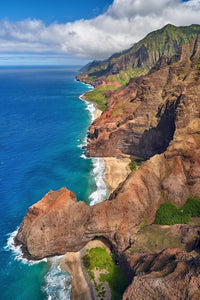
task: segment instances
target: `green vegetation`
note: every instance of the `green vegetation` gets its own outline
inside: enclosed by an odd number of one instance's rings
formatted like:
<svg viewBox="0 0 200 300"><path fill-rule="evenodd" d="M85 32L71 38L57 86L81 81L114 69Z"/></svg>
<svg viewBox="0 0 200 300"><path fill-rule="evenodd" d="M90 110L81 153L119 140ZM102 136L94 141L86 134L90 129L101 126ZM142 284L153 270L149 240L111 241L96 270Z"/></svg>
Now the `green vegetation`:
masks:
<svg viewBox="0 0 200 300"><path fill-rule="evenodd" d="M83 71L85 72L94 79L113 77L113 80L117 81L121 84L126 84L130 78L138 76L143 73L147 73L150 68L155 65L155 64L163 54L164 56L170 57L175 54L179 46L190 41L190 40L195 39L200 32L200 25L183 26L177 27L173 25L169 24L161 29L150 33L143 39L135 44L129 49L113 55L108 59L104 61L95 61L87 65ZM112 75L110 74L116 73L116 69L119 70L118 74ZM133 68L134 63L137 63L138 61L137 67ZM142 60L140 58L142 52L144 59Z"/></svg>
<svg viewBox="0 0 200 300"><path fill-rule="evenodd" d="M184 206L179 209L175 205L170 202L166 202L162 204L156 213L154 224L165 225L182 224L186 224L191 221L191 217L200 217L200 201L196 199L192 198L189 198Z"/></svg>
<svg viewBox="0 0 200 300"><path fill-rule="evenodd" d="M106 103L107 99L103 92L105 92L109 90L113 90L116 88L111 86L107 86L105 87L101 86L99 87L94 89L94 90L86 92L84 95L84 99L96 104L99 109L103 111L104 111L106 107Z"/></svg>
<svg viewBox="0 0 200 300"><path fill-rule="evenodd" d="M91 280L95 283L95 288L98 294L98 297L103 299L105 295L105 291L103 287L102 282L108 282L109 286L111 290L113 300L118 300L122 299L123 294L128 285L128 282L120 266L119 265L115 265L107 251L103 248L96 247L91 249L87 251L87 253L84 257L84 263ZM100 283L99 285L94 277L94 270L99 270L100 274L99 279Z"/></svg>
<svg viewBox="0 0 200 300"><path fill-rule="evenodd" d="M140 165L139 164L136 160L131 160L131 162L129 164L130 169L132 172L138 169Z"/></svg>
<svg viewBox="0 0 200 300"><path fill-rule="evenodd" d="M197 199L193 198L189 198L185 204L181 209L185 214L189 214L192 217L200 217L200 201Z"/></svg>
<svg viewBox="0 0 200 300"><path fill-rule="evenodd" d="M94 61L90 63L81 70L87 75L87 81L95 85L95 80L101 80L105 82L106 87L101 86L84 94L86 99L87 100L95 103L100 110L104 111L106 107L106 101L107 101L104 91L115 90L128 83L130 79L138 76L147 74L152 67L157 63L161 56L172 57L177 51L179 46L190 41L192 39L196 38L199 33L200 35L200 25L183 26L177 27L169 24L161 29L150 33L143 39L134 45L129 49L113 55L108 59L104 61ZM199 64L194 66L195 69L199 70ZM113 112L113 116L117 116L118 111ZM184 78L184 74L181 74L180 78Z"/></svg>
<svg viewBox="0 0 200 300"><path fill-rule="evenodd" d="M149 68L145 67L141 67L141 68L138 67L134 68L131 66L130 68L123 70L121 70L118 74L114 75L109 75L106 80L107 81L114 82L118 82L120 86L127 84L129 82L130 78L133 78L138 77L138 76L147 74L149 72Z"/></svg>
<svg viewBox="0 0 200 300"><path fill-rule="evenodd" d="M162 204L161 204L160 208L157 210L155 219L154 223L156 224L163 225L184 224L188 223L191 219L189 215L186 212L186 214L182 211L178 209L175 205L170 202L166 202Z"/></svg>

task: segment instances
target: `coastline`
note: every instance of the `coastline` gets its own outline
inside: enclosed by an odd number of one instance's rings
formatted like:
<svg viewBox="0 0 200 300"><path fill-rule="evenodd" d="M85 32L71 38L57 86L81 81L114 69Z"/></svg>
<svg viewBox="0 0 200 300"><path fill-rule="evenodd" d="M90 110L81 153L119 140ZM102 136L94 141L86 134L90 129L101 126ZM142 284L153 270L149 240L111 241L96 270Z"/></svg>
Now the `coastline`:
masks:
<svg viewBox="0 0 200 300"><path fill-rule="evenodd" d="M96 183L97 189L90 196L90 205L94 205L107 199L112 192L119 186L119 184L125 180L131 171L129 167L129 164L131 161L129 157L122 158L110 157L104 157L100 158L96 157L97 158L91 158L93 163L93 175ZM88 243L85 247L78 252L69 252L65 254L65 258L61 259L60 265L61 269L70 273L71 277L71 285L72 287L70 299L73 300L93 300L97 299L97 292L95 288L94 282L90 280L83 262L83 257L85 256L87 249L98 247L105 248L110 255L110 250L108 245L106 245L104 241L97 240L93 240ZM91 124L103 113L94 103L90 102L83 98L83 94L78 98L87 104L87 108L91 115ZM104 286L106 294L104 299L108 300L111 299L111 292L108 283L104 281ZM95 278L98 280L98 270ZM87 142L85 139L85 145Z"/></svg>
<svg viewBox="0 0 200 300"><path fill-rule="evenodd" d="M129 165L131 161L129 157L128 156L124 158L108 157L96 158L92 158L93 160L93 165L95 159L102 159L105 165L105 169L103 173L101 173L101 174L103 178L101 179L105 182L107 189L107 198L119 185L119 184L125 180L131 171ZM88 107L89 112L90 110L91 116L91 124L103 113L95 104L95 103L89 101L83 98L84 94L83 94L78 98L81 100L87 103ZM91 90L92 89L96 88L90 84L79 81L77 81L88 86L91 86ZM102 201L91 201L91 205L93 205Z"/></svg>
<svg viewBox="0 0 200 300"><path fill-rule="evenodd" d="M13 251L16 256L16 260L20 260L25 264L31 265L41 263L42 261L47 263L51 266L44 278L44 282L41 288L44 293L50 298L52 291L56 292L58 290L62 293L62 297L66 299L70 299L70 293L71 287L73 283L72 279L71 274L65 273L67 269L63 265L63 257L59 257L55 256L51 258L45 258L39 261L32 261L28 259L25 259L20 246L16 246L14 239L17 233L17 229L8 240L8 249ZM120 173L120 161L123 161L125 159L109 158L100 158L90 158L93 163L93 171L96 171L90 175L95 178L97 188L93 194L90 205L93 205L105 200L108 198L108 192L112 192L112 190L117 186L117 182L113 187L113 173L114 175L114 180L116 183L117 171ZM95 288L93 284L90 280L83 265L83 261L82 259L85 254L80 254L82 255L76 257L75 261L79 260L79 263L82 267L83 273L82 279L80 279L79 274L78 268L76 273L72 278L82 281L84 287L85 284L87 290L93 289L95 294ZM91 118L91 123L102 114L102 111L97 108L94 103L88 101L80 98L82 100L87 103L86 109L90 110ZM86 290L86 295L87 295L85 299L90 300L88 292ZM73 256L77 253L72 252L70 256ZM105 286L105 289L108 290L108 287ZM108 296L111 293L108 291ZM87 245L84 247L88 247L88 243ZM95 297L90 299L96 299ZM86 283L83 281L86 280ZM78 263L74 263L77 265Z"/></svg>

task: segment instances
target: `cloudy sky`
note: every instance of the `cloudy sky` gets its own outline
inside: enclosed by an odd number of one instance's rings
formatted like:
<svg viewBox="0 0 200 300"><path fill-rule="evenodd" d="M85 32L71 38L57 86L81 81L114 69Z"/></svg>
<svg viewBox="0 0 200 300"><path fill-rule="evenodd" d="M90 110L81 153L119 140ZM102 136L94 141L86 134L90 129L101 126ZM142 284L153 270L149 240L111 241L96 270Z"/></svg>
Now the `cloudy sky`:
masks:
<svg viewBox="0 0 200 300"><path fill-rule="evenodd" d="M112 54L127 48L142 38L151 31L158 29L169 23L176 25L200 24L200 0L191 0L187 1L177 0L92 0L85 1L81 0L72 1L64 0L17 0L9 0L0 5L0 64L27 64L49 64L78 63L83 64L89 60L106 58Z"/></svg>

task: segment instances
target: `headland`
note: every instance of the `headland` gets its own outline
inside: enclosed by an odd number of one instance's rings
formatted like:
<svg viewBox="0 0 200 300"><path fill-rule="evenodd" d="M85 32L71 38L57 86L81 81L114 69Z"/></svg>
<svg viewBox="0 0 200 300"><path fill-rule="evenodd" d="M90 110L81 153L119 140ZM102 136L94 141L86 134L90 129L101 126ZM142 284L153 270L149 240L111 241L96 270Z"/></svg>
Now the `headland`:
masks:
<svg viewBox="0 0 200 300"><path fill-rule="evenodd" d="M105 81L100 77L95 80L96 92L102 93L101 101L105 100L103 112L90 126L86 153L87 157L104 157L107 164L107 178L112 192L107 200L92 206L87 205L84 201L77 202L75 194L65 188L58 191L50 191L42 200L30 207L22 222L16 238L19 243L23 244L30 256L36 259L55 255L81 251L90 243L102 238L115 255L112 259L115 265L119 264L123 270L129 283L129 287L123 293L122 299L200 299L200 260L199 256L200 242L199 234L200 230L200 106L199 98L200 90L200 35L192 35L187 43L181 43L175 48L158 56L156 62L151 59L156 52L147 44L139 45L132 58L137 67L147 71L131 77L126 84L114 90L105 91ZM119 160L128 155L131 160L131 171L123 175L120 169L120 181L117 185ZM123 55L119 58L115 56L104 70L116 70L118 61L127 62ZM79 76L79 80L90 83L97 76L93 68L92 78L87 72ZM173 26L167 26L158 33L176 31ZM94 262L91 258L92 254L89 249L85 264ZM97 299L106 297L105 286L100 295L92 296ZM108 86L115 73L107 75ZM128 160L123 168L127 170ZM87 272L92 271L88 266ZM80 263L76 270L80 269Z"/></svg>

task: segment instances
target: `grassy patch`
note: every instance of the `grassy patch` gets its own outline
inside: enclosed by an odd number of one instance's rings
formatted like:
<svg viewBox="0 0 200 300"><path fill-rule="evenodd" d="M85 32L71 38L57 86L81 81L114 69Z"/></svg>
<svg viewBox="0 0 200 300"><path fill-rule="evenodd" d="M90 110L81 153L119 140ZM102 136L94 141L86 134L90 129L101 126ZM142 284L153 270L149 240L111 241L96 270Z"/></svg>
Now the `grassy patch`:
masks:
<svg viewBox="0 0 200 300"><path fill-rule="evenodd" d="M103 288L102 287L101 283L99 284L90 276L91 272L92 272L96 269L100 271L99 281L102 282L108 282L112 295L112 299L115 300L122 299L122 296L124 292L128 285L128 282L120 266L119 265L115 265L110 256L107 252L106 249L97 247L95 248L90 249L84 257L84 263L87 271L90 277L90 279L94 281L95 287L98 294L98 298L104 298L105 293Z"/></svg>
<svg viewBox="0 0 200 300"><path fill-rule="evenodd" d="M154 225L144 227L136 234L136 238L129 251L130 251L131 254L143 251L146 252L150 252L161 251L166 248L176 248L185 249L185 245L181 242L178 236L174 235L170 226L163 227L158 225L152 224Z"/></svg>
<svg viewBox="0 0 200 300"><path fill-rule="evenodd" d="M94 90L86 92L84 95L84 99L89 101L95 103L100 110L104 111L106 107L107 98L106 97L104 94L104 92L111 90L115 90L116 88L111 86L107 86L105 87L101 86L99 87L94 89Z"/></svg>
<svg viewBox="0 0 200 300"><path fill-rule="evenodd" d="M200 201L194 198L189 198L185 204L185 205L180 208L180 209L170 202L166 202L162 204L161 205L159 209L157 210L154 223L156 224L163 225L184 224L186 224L191 221L191 217L200 217Z"/></svg>

